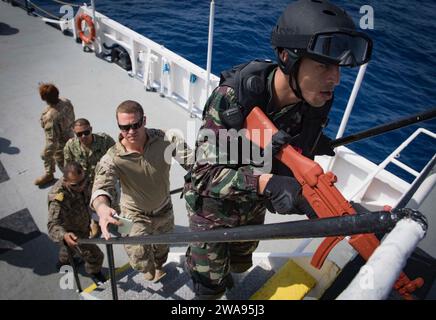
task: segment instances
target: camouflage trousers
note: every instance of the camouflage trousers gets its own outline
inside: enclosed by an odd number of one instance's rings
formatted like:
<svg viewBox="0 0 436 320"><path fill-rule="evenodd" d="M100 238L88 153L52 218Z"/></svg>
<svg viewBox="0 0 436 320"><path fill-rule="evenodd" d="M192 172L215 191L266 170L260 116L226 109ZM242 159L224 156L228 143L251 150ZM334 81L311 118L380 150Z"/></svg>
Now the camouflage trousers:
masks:
<svg viewBox="0 0 436 320"><path fill-rule="evenodd" d="M85 262L85 271L89 274L97 273L101 271L102 266L104 258L104 255L97 245L89 244L83 244L79 245L73 249L73 252L82 258ZM59 261L63 264L69 264L68 250L64 242L60 243L59 257ZM81 233L73 232L80 238L88 238L89 234L87 233L79 234Z"/></svg>
<svg viewBox="0 0 436 320"><path fill-rule="evenodd" d="M63 145L58 145L55 150L44 150L41 154L41 159L43 160L45 171L48 174L53 174L55 171L55 165L57 164L61 171L63 171L64 165L64 160Z"/></svg>
<svg viewBox="0 0 436 320"><path fill-rule="evenodd" d="M166 233L172 231L174 227L174 217L171 199L163 208L156 212L140 212L129 210L125 208L121 208L122 216L127 218L133 221L133 226L128 236L140 236ZM158 244L154 245L124 245L125 249L129 258L129 262L133 269L143 273L146 273L160 267L166 262L169 251L169 245Z"/></svg>
<svg viewBox="0 0 436 320"><path fill-rule="evenodd" d="M187 267L194 281L198 282L207 287L212 288L222 287L233 267L238 265L251 266L252 260L252 254L257 248L259 241L254 241L250 242L204 243L191 243L188 248L186 255ZM233 227L247 225L254 225L263 224L265 217L265 207L261 204L244 204L236 203L230 204L223 201L207 198L203 198L201 207L194 212L188 204L187 206L191 231L199 231Z"/></svg>

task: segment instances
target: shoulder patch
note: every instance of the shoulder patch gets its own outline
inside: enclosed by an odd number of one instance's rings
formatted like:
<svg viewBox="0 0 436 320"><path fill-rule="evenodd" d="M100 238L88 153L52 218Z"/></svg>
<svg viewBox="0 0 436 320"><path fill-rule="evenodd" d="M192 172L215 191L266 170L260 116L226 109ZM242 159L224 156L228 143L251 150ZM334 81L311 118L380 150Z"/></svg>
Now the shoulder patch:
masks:
<svg viewBox="0 0 436 320"><path fill-rule="evenodd" d="M56 194L54 198L56 200L60 202L62 202L64 199L64 194L61 192L60 192Z"/></svg>

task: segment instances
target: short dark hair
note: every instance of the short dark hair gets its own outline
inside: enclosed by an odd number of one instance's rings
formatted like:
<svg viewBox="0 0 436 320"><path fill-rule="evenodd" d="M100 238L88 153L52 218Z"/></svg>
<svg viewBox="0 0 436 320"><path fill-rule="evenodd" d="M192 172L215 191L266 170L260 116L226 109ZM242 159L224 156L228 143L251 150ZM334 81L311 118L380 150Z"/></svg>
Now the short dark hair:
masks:
<svg viewBox="0 0 436 320"><path fill-rule="evenodd" d="M73 124L73 128L75 126L90 126L90 122L87 119L83 118L78 118L80 119L76 119Z"/></svg>
<svg viewBox="0 0 436 320"><path fill-rule="evenodd" d="M143 118L144 114L143 108L142 107L138 102L131 100L126 100L119 105L116 110L116 117L118 121L118 114L121 113L126 113L130 114L134 113L139 114L141 119Z"/></svg>
<svg viewBox="0 0 436 320"><path fill-rule="evenodd" d="M76 175L81 175L84 171L83 167L77 162L76 161L73 161L69 162L65 165L63 175L64 178L68 178L68 174L72 173Z"/></svg>
<svg viewBox="0 0 436 320"><path fill-rule="evenodd" d="M56 86L50 83L41 83L39 86L39 91L41 99L45 101L50 105L58 104L59 100L59 91Z"/></svg>

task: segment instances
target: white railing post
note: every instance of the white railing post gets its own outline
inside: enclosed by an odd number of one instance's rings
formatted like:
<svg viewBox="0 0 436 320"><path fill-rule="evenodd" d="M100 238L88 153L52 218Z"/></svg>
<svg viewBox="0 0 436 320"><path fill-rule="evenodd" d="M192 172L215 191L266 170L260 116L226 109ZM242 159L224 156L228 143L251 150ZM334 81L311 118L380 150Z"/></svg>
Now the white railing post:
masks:
<svg viewBox="0 0 436 320"><path fill-rule="evenodd" d="M133 38L130 38L131 54L130 56L131 60L131 67L132 65L131 75L132 77L136 77L137 75L137 66L138 56L139 52L137 52L136 47L135 40L134 42Z"/></svg>
<svg viewBox="0 0 436 320"><path fill-rule="evenodd" d="M165 88L165 74L167 71L167 66L168 66L166 58L162 56L161 59L161 66L160 83L160 96L163 97L165 96L164 90Z"/></svg>
<svg viewBox="0 0 436 320"><path fill-rule="evenodd" d="M367 69L368 62L360 67L349 99L343 116L337 133L336 138L337 139L342 137L346 127L356 99L361 86L362 81ZM335 156L330 160L327 171L330 171L333 166L335 160Z"/></svg>
<svg viewBox="0 0 436 320"><path fill-rule="evenodd" d="M361 86L362 81L367 68L368 64L363 64L359 69L359 71L349 99L347 105L346 109L343 116L340 126L337 133L336 138L337 139L342 137L349 119L349 117L354 106L354 104Z"/></svg>
<svg viewBox="0 0 436 320"><path fill-rule="evenodd" d="M194 86L197 81L197 77L196 75L191 73L189 81L188 96L188 109L191 116L191 117L195 117L193 110L195 104L193 100L194 100Z"/></svg>
<svg viewBox="0 0 436 320"><path fill-rule="evenodd" d="M92 16L94 24L96 23L95 7L95 0L91 0L92 12Z"/></svg>
<svg viewBox="0 0 436 320"><path fill-rule="evenodd" d="M103 51L102 46L102 42L100 28L101 27L99 23L96 18L96 11L95 4L95 0L91 0L92 12L92 20L94 24L96 35L96 37L93 43L94 52L97 54L99 54Z"/></svg>
<svg viewBox="0 0 436 320"><path fill-rule="evenodd" d="M208 98L210 90L210 77L211 71L212 53L213 41L214 25L215 5L214 0L212 0L210 4L210 8L209 27L208 43L207 62L207 69L206 90L206 99Z"/></svg>

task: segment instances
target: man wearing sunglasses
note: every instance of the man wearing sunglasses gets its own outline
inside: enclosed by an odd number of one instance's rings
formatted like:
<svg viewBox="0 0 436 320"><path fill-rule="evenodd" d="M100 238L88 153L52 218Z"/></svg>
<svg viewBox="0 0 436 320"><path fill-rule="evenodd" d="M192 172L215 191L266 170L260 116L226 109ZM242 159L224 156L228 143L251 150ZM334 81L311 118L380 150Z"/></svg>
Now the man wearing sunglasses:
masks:
<svg viewBox="0 0 436 320"><path fill-rule="evenodd" d="M64 148L64 159L65 163L72 161L76 161L81 164L84 169L88 179L92 184L94 176L95 167L101 158L116 142L108 135L104 133L93 133L93 129L88 120L83 118L75 120L73 127L75 137L70 139L66 144Z"/></svg>
<svg viewBox="0 0 436 320"><path fill-rule="evenodd" d="M121 187L121 216L134 222L128 236L140 236L170 232L174 226L174 220L173 209L170 196L170 185L169 174L173 157L186 169L190 167L192 152L181 138L167 130L166 134L162 130L145 128L146 120L141 105L137 102L128 100L119 105L116 112L116 117L120 131L119 140L106 154L97 165L91 201L91 206L97 212L103 236L109 238L108 224L121 225L114 216L118 214L114 209L115 185L119 180ZM143 273L146 280L157 281L165 275L163 266L167 259L169 249L169 245L126 245L125 249L129 257L132 268Z"/></svg>
<svg viewBox="0 0 436 320"><path fill-rule="evenodd" d="M92 189L92 186L94 179L95 168L97 164L104 155L116 142L108 135L104 133L92 133L92 127L87 119L80 118L74 121L73 129L75 136L67 142L64 148L64 158L65 164L72 161L78 162L83 168ZM97 221L91 220L91 237L96 237L100 232Z"/></svg>
<svg viewBox="0 0 436 320"><path fill-rule="evenodd" d="M245 118L255 106L259 106L280 131L273 138L271 159L273 168L267 173L255 163L224 164L209 161L210 155L222 155L225 150L199 135L196 152L197 160L185 185L185 196L191 229L196 231L263 223L266 209L282 214L295 213L315 217L315 213L302 196L300 186L293 176L291 171L272 156L288 143L308 158L312 158L316 155L333 155L328 138L321 132L327 123L329 113L333 100L335 87L340 83L340 67L356 67L368 62L371 56L372 42L368 36L356 30L354 23L344 10L325 0L300 0L291 3L283 12L272 32L271 42L277 58L277 64L267 61L255 60L222 72L219 86L214 91L204 107L202 130L206 129L215 132L243 128ZM187 252L187 266L192 278L196 295L200 299L217 299L232 285L231 272L242 273L252 266L252 254L257 247L258 241L238 243L191 243Z"/></svg>
<svg viewBox="0 0 436 320"><path fill-rule="evenodd" d="M67 246L84 260L86 272L91 275L95 282L104 282L105 278L101 271L104 255L96 245L88 244L78 245L77 238L88 238L90 231L90 218L89 201L91 194L90 186L84 170L78 162L70 162L65 165L63 177L53 186L48 196L48 209L49 213L47 226L49 235L51 239L60 245L58 267L69 264Z"/></svg>

